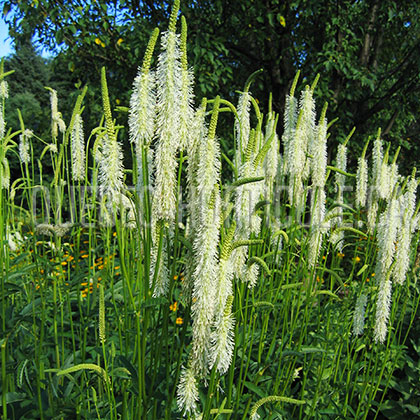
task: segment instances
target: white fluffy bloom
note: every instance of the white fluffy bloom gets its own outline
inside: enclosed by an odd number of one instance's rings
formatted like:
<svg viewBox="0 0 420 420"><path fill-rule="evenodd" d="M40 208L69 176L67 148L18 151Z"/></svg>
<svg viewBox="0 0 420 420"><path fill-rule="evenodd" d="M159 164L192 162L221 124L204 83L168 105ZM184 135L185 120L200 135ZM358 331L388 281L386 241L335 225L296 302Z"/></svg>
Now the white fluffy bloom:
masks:
<svg viewBox="0 0 420 420"><path fill-rule="evenodd" d="M114 207L118 209L120 204L121 194L123 187L123 156L121 146L116 137L110 139L108 135L105 135L102 140L99 157L99 190L101 195L108 204L108 210L112 211Z"/></svg>
<svg viewBox="0 0 420 420"><path fill-rule="evenodd" d="M391 296L390 268L392 264L395 252L395 243L397 234L398 218L398 212L399 208L397 199L394 198L389 201L387 208L381 216L378 228L378 256L376 270L376 278L379 289L376 307L375 341L383 342L386 336L387 326L389 315Z"/></svg>
<svg viewBox="0 0 420 420"><path fill-rule="evenodd" d="M26 129L19 137L19 155L21 162L26 164L30 162L30 154L29 139L33 136L33 132L30 130Z"/></svg>
<svg viewBox="0 0 420 420"><path fill-rule="evenodd" d="M215 136L219 103L216 99L208 134L205 140L198 145L198 152L199 158L197 168L197 192L194 210L197 214L190 219L198 224L194 228L195 235L193 245L194 254L193 291L192 317L193 321L193 340L190 361L196 372L200 374L206 373L209 365L209 353L211 328L216 304L216 281L218 273L218 256L219 234L221 218L221 211L220 194L218 186L220 179L220 152Z"/></svg>
<svg viewBox="0 0 420 420"><path fill-rule="evenodd" d="M211 329L214 313L216 301L216 282L218 262L218 252L220 217L220 196L217 188L213 190L213 195L210 202L206 205L201 218L201 226L197 228L196 237L194 243L194 249L196 265L194 273L193 302L192 307L193 329L193 338L191 358L191 362L195 370L201 374L206 374L209 363L209 353Z"/></svg>
<svg viewBox="0 0 420 420"><path fill-rule="evenodd" d="M284 150L284 155L287 159L284 159L284 164L283 171L288 174L289 170L288 161L291 154L290 150L294 137L296 127L297 117L297 99L293 96L287 95L285 100L284 123L284 129L282 137L282 141Z"/></svg>
<svg viewBox="0 0 420 420"><path fill-rule="evenodd" d="M51 236L55 235L58 237L63 237L73 226L74 225L70 222L66 222L66 223L55 225L45 223L39 224L36 226L35 230L37 234L43 234L41 235Z"/></svg>
<svg viewBox="0 0 420 420"><path fill-rule="evenodd" d="M291 204L299 209L301 209L305 201L303 184L303 180L307 179L309 172L309 165L306 157L308 150L312 148L312 143L314 138L315 124L315 104L311 90L308 86L301 95L300 104L300 110L293 139L290 143L288 148L289 154L287 157L288 161L288 167L290 176L289 185L289 200Z"/></svg>
<svg viewBox="0 0 420 420"><path fill-rule="evenodd" d="M266 127L264 141L266 142L271 139L271 143L268 151L265 157L264 163L265 187L265 196L268 200L272 200L272 193L274 180L276 176L278 171L279 161L279 143L277 134L275 131L275 123L274 114L271 114L267 122Z"/></svg>
<svg viewBox="0 0 420 420"><path fill-rule="evenodd" d="M5 156L1 164L2 166L2 172L1 187L5 189L8 189L10 185L10 170L8 160Z"/></svg>
<svg viewBox="0 0 420 420"><path fill-rule="evenodd" d="M193 100L194 97L193 92L194 75L193 70L188 68L187 55L187 26L185 18L182 16L181 46L181 75L180 98L180 139L179 148L183 149L189 146L191 123L194 117Z"/></svg>
<svg viewBox="0 0 420 420"><path fill-rule="evenodd" d="M21 235L18 231L14 232L10 232L8 229L6 232L6 236L10 250L14 252L18 250L23 244L23 239Z"/></svg>
<svg viewBox="0 0 420 420"><path fill-rule="evenodd" d="M250 97L251 97L250 93L247 91L240 94L237 110L239 121L235 119L235 129L237 145L237 160L238 158L237 164L240 165L242 161L241 154L244 154L248 145L249 138L250 134L250 110L251 102Z"/></svg>
<svg viewBox="0 0 420 420"><path fill-rule="evenodd" d="M343 144L339 144L337 151L336 164L338 169L342 171L346 172L347 168L347 147ZM341 192L345 184L345 175L342 174L336 171L335 176L335 181L338 188Z"/></svg>
<svg viewBox="0 0 420 420"><path fill-rule="evenodd" d="M177 390L177 400L178 408L186 415L195 415L197 408L197 402L199 398L198 392L197 381L195 377L194 372L192 368L183 368L181 372L180 379Z"/></svg>
<svg viewBox="0 0 420 420"><path fill-rule="evenodd" d="M243 184L238 186L235 191L235 219L237 227L236 236L236 240L246 240L250 238L251 233L258 234L261 226L261 218L255 212L255 207L258 202L263 191L264 185L261 181ZM245 267L245 263L248 252L248 247L242 246L234 250L233 255L233 263L236 276L242 280L248 282L249 276L248 268ZM261 174L261 168L256 169L251 161L246 161L239 170L239 179L256 177ZM252 278L256 280L256 276L251 276ZM255 284L252 280L250 284Z"/></svg>
<svg viewBox="0 0 420 420"><path fill-rule="evenodd" d="M397 199L393 198L389 202L385 211L380 217L378 228L378 257L376 271L376 278L379 283L384 280L393 261L395 253L395 243L397 234L399 210L399 204Z"/></svg>
<svg viewBox="0 0 420 420"><path fill-rule="evenodd" d="M405 280L405 277L409 267L410 259L410 248L412 236L412 220L416 202L416 196L417 182L413 177L408 184L407 192L402 196L400 201L402 213L402 219L398 225L397 242L395 258L395 264L393 270L393 277L398 284L403 284Z"/></svg>
<svg viewBox="0 0 420 420"><path fill-rule="evenodd" d="M216 283L216 291L215 318L214 323L215 329L220 322L220 318L224 312L226 307L226 303L228 296L232 295L232 284L234 272L234 267L232 255L232 243L235 232L236 226L233 222L224 238L223 244L221 248L220 258Z"/></svg>
<svg viewBox="0 0 420 420"><path fill-rule="evenodd" d="M377 217L378 209L378 203L375 192L374 194L373 192L371 199L371 201L369 205L367 217L367 223L368 231L371 233L375 230Z"/></svg>
<svg viewBox="0 0 420 420"><path fill-rule="evenodd" d="M321 250L322 239L322 235L319 231L315 231L310 234L309 241L308 265L308 266L311 270L315 266L319 256L320 248Z"/></svg>
<svg viewBox="0 0 420 420"><path fill-rule="evenodd" d="M300 102L300 109L302 112L301 117L300 127L301 125L301 131L296 130L296 136L301 135L305 138L299 142L304 146L304 150L305 154L309 152L311 154L314 150L314 146L316 135L316 124L315 119L316 115L315 110L315 101L313 97L313 92L311 88L307 87L303 93L302 91ZM304 170L302 176L304 180L308 179L310 172L310 166L311 164L310 159L306 158L305 161Z"/></svg>
<svg viewBox="0 0 420 420"><path fill-rule="evenodd" d="M318 230L324 233L327 226L325 222L324 223L325 217L325 205L326 197L325 190L318 187L313 192L311 196L311 230Z"/></svg>
<svg viewBox="0 0 420 420"><path fill-rule="evenodd" d="M367 296L364 294L360 294L357 299L353 317L353 334L356 335L362 335L363 333L365 321L365 310L367 302Z"/></svg>
<svg viewBox="0 0 420 420"><path fill-rule="evenodd" d="M388 275L381 284L379 290L376 305L376 315L374 331L374 338L375 342L384 343L387 333L387 327L389 316L391 300L392 285Z"/></svg>
<svg viewBox="0 0 420 420"><path fill-rule="evenodd" d="M187 203L188 221L188 228L186 233L191 243L193 243L196 236L196 229L200 224L199 216L200 214L198 207L200 206L200 201L198 197L198 188L197 173L200 160L199 147L207 141L208 129L205 120L207 102L205 99L197 110L194 116L190 130L189 146L188 151L187 179L188 195ZM186 265L185 278L183 284L183 292L185 296L190 297L193 288L194 256L190 251L187 256L188 260Z"/></svg>
<svg viewBox="0 0 420 420"><path fill-rule="evenodd" d="M4 114L3 101L8 98L8 85L7 83L4 79L0 84L0 139L4 138L6 129L6 123L4 119Z"/></svg>
<svg viewBox="0 0 420 420"><path fill-rule="evenodd" d="M324 189L317 188L311 197L311 231L309 239L309 245L308 264L310 268L314 267L318 258L322 243L323 238L326 228L324 225L325 213L325 203L326 197Z"/></svg>
<svg viewBox="0 0 420 420"><path fill-rule="evenodd" d="M333 215L330 225L332 229L342 226L343 222L343 212L341 204L345 203L344 202L343 193L344 192L346 176L339 172L335 172L335 181L337 194L336 201L339 204L332 210L331 214ZM338 169L345 172L347 168L347 148L345 144L339 144L337 151L336 161L336 165ZM337 248L339 252L342 252L344 243L344 231L340 230L335 230L331 236L330 235L329 241L334 244Z"/></svg>
<svg viewBox="0 0 420 420"><path fill-rule="evenodd" d="M389 165L384 161L383 161L380 167L380 172L378 180L377 189L380 198L385 199L389 199L391 194L392 194L391 177L391 169Z"/></svg>
<svg viewBox="0 0 420 420"><path fill-rule="evenodd" d="M155 76L154 72L150 71L145 72L140 69L133 83L133 91L130 100L128 126L129 124L129 136L130 142L134 143L139 171L139 177L142 177L142 150L148 148L153 138L155 125L155 94L154 90L155 84Z"/></svg>
<svg viewBox="0 0 420 420"><path fill-rule="evenodd" d="M368 164L366 158L358 157L358 165L356 177L356 205L359 207L365 207L367 198L368 178Z"/></svg>
<svg viewBox="0 0 420 420"><path fill-rule="evenodd" d="M74 119L74 123L71 135L72 161L73 179L76 181L83 180L85 175L85 149L83 127L83 121L81 115L77 114Z"/></svg>
<svg viewBox="0 0 420 420"><path fill-rule="evenodd" d="M147 184L143 178L143 150L145 150L149 166L152 162L152 153L149 147L154 135L156 110L155 89L156 80L154 71L150 71L150 67L154 49L159 33L159 29L155 29L149 41L145 54L142 66L139 70L133 84L133 91L130 100L128 125L129 123L129 134L130 142L134 143L137 158L138 182L140 188Z"/></svg>
<svg viewBox="0 0 420 420"><path fill-rule="evenodd" d="M149 144L152 140L154 132L155 102L155 94L154 90L155 82L155 75L153 71L148 71L147 73L143 73L140 69L133 83L133 91L130 99L129 116L129 125L130 141L139 147L145 144Z"/></svg>
<svg viewBox="0 0 420 420"><path fill-rule="evenodd" d="M199 186L197 176L200 161L203 155L200 155L200 149L203 154L202 145L207 143L207 139L208 129L205 120L206 102L205 100L196 112L192 124L190 136L190 146L188 152L187 180L188 192L188 212L191 219L190 221L191 227L191 236L194 237L194 228L199 225L199 218L198 220L199 211L197 207L200 205L199 194ZM213 147L218 148L217 143ZM216 148L213 152L217 152Z"/></svg>
<svg viewBox="0 0 420 420"><path fill-rule="evenodd" d="M9 97L8 90L8 85L7 81L4 80L0 82L0 99L6 99Z"/></svg>
<svg viewBox="0 0 420 420"><path fill-rule="evenodd" d="M179 37L173 28L162 35L162 51L158 58L158 64L156 72L157 86L157 125L156 129L157 141L155 151L155 178L152 211L155 221L162 220L170 224L174 223L176 211L176 196L175 198L177 166L176 154L180 143L180 84L182 80L181 71Z"/></svg>
<svg viewBox="0 0 420 420"><path fill-rule="evenodd" d="M211 356L211 366L216 366L216 368L220 374L226 373L230 365L234 348L234 319L231 313L231 308L233 297L231 296L227 299L226 306L214 331L211 338L212 346L210 350Z"/></svg>
<svg viewBox="0 0 420 420"><path fill-rule="evenodd" d="M262 182L251 182L238 186L235 190L235 219L237 224L238 232L240 239L248 239L252 231L258 234L258 228L257 223L254 219L259 216L254 215L255 206L259 200L260 195L263 185L256 185ZM239 170L239 179L251 178L257 176L257 172L251 162L245 162Z"/></svg>
<svg viewBox="0 0 420 420"><path fill-rule="evenodd" d="M255 263L250 264L252 265L248 265L243 269L242 280L248 283L248 288L253 288L257 283L260 272L260 268L259 264Z"/></svg>
<svg viewBox="0 0 420 420"><path fill-rule="evenodd" d="M314 187L324 188L325 184L326 173L327 159L327 121L325 117L320 122L316 129L316 134L311 153L312 155L311 169L312 177L312 182Z"/></svg>
<svg viewBox="0 0 420 420"><path fill-rule="evenodd" d="M48 89L50 90L50 97L51 115L54 116L58 111L58 99L56 90L52 89Z"/></svg>
<svg viewBox="0 0 420 420"><path fill-rule="evenodd" d="M5 135L6 124L4 118L3 105L1 101L0 102L0 139L3 139Z"/></svg>
<svg viewBox="0 0 420 420"><path fill-rule="evenodd" d="M52 137L55 138L58 136L58 131L59 129L61 133L65 133L66 127L64 121L62 120L62 116L60 112L58 112L58 102L57 93L54 89L48 88L50 91L51 113L51 119Z"/></svg>
<svg viewBox="0 0 420 420"><path fill-rule="evenodd" d="M381 178L383 158L383 153L382 142L379 136L375 139L372 153L373 159L373 168L372 172L373 184L377 195L379 192L381 182Z"/></svg>
<svg viewBox="0 0 420 420"><path fill-rule="evenodd" d="M394 189L397 184L399 180L398 165L394 162L390 165L389 170L389 185L390 185L388 197L389 199L392 193L393 193Z"/></svg>

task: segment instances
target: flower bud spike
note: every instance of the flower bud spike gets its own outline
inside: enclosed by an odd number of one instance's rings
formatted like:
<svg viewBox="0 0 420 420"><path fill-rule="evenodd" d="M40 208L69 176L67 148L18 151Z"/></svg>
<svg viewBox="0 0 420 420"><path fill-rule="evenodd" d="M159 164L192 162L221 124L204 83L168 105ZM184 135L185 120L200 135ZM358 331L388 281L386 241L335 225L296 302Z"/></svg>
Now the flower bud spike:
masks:
<svg viewBox="0 0 420 420"><path fill-rule="evenodd" d="M346 138L343 144L345 146L346 146L349 140L350 140L356 129L356 127L353 127L352 129Z"/></svg>
<svg viewBox="0 0 420 420"><path fill-rule="evenodd" d="M300 70L298 70L293 81L290 91L290 97L293 97L295 92L296 87L299 79L300 74Z"/></svg>
<svg viewBox="0 0 420 420"><path fill-rule="evenodd" d="M180 0L174 0L173 6L172 8L170 17L169 22L168 31L171 32L175 33L176 31L176 26L177 18L180 7Z"/></svg>

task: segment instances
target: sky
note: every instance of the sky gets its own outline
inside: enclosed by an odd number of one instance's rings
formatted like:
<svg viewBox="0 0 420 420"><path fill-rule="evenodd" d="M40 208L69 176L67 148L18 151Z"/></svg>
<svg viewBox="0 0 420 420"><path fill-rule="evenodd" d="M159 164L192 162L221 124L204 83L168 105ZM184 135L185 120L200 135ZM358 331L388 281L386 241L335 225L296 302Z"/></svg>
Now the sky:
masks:
<svg viewBox="0 0 420 420"><path fill-rule="evenodd" d="M6 24L3 19L0 18L0 58L1 58L13 53L14 51L12 40L9 36L8 32L8 28ZM45 50L41 50L43 51L40 51L42 57L47 58L51 57L51 54L47 51Z"/></svg>
<svg viewBox="0 0 420 420"><path fill-rule="evenodd" d="M8 34L8 29L6 23L0 17L0 58L1 58L10 54L13 52L12 44Z"/></svg>

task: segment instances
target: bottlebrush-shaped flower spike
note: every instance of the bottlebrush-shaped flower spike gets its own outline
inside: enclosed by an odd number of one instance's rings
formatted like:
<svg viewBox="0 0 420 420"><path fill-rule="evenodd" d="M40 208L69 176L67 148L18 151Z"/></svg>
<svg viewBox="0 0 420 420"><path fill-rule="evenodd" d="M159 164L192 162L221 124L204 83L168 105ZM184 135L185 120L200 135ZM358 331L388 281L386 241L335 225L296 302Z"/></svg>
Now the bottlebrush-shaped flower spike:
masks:
<svg viewBox="0 0 420 420"><path fill-rule="evenodd" d="M284 129L282 137L282 141L284 150L284 157L283 170L285 173L289 173L289 159L292 153L290 149L294 138L297 120L297 112L298 104L297 100L294 96L294 94L299 77L301 71L298 71L294 79L290 92L286 97L285 101L284 122Z"/></svg>
<svg viewBox="0 0 420 420"><path fill-rule="evenodd" d="M250 109L251 105L250 94L249 90L245 90L239 97L237 109L239 121L235 119L235 129L237 145L237 153L238 164L239 166L242 162L241 154L245 153L248 144L250 133Z"/></svg>
<svg viewBox="0 0 420 420"><path fill-rule="evenodd" d="M279 161L279 140L276 131L277 122L277 118L274 112L268 114L268 119L266 125L264 140L265 144L270 143L269 149L265 157L264 162L265 190L264 196L269 200L271 200L273 192L273 187L274 181L278 171Z"/></svg>
<svg viewBox="0 0 420 420"><path fill-rule="evenodd" d="M192 415L194 419L197 409L197 402L199 398L197 383L194 371L195 370L191 367L181 369L180 381L177 388L177 404L179 409L183 412L185 416Z"/></svg>
<svg viewBox="0 0 420 420"><path fill-rule="evenodd" d="M80 181L84 179L85 175L85 149L83 127L83 121L81 115L77 114L75 117L72 131L71 136L72 162L73 179L76 181Z"/></svg>
<svg viewBox="0 0 420 420"><path fill-rule="evenodd" d="M200 200L199 199L197 173L200 160L200 152L199 154L200 145L206 142L208 130L205 120L207 104L207 99L203 98L201 106L197 110L194 116L191 129L188 153L187 178L188 196L187 206L188 216L187 235L190 242L194 243L197 228L200 226L199 211ZM190 251L188 255L189 262L186 266L186 270L183 285L183 292L188 299L192 294L193 283L194 259L194 254Z"/></svg>
<svg viewBox="0 0 420 420"><path fill-rule="evenodd" d="M192 307L193 329L193 347L190 356L191 365L198 374L206 374L209 363L210 334L216 303L216 283L218 263L218 252L220 221L220 194L218 186L220 174L220 162L219 151L215 136L219 107L219 97L217 97L214 105L207 141L200 145L199 153L200 159L197 172L199 205L197 219L201 224L195 227L194 253L195 269L193 276L193 302Z"/></svg>
<svg viewBox="0 0 420 420"><path fill-rule="evenodd" d="M297 209L299 214L303 208L305 197L303 185L303 180L307 179L309 172L309 161L307 161L307 156L308 150L311 146L313 141L315 128L315 104L311 88L308 85L301 95L299 106L299 113L294 134L293 141L289 144L288 167L290 176L289 185L289 202Z"/></svg>
<svg viewBox="0 0 420 420"><path fill-rule="evenodd" d="M218 261L217 255L219 239L220 217L220 194L217 186L215 187L210 202L206 204L206 209L203 215L202 224L201 228L197 231L197 236L194 244L194 248L196 265L194 273L193 302L192 307L193 329L192 350L190 356L191 363L197 373L203 375L207 373L210 361L210 347L211 327L215 310L216 298L216 284Z"/></svg>
<svg viewBox="0 0 420 420"><path fill-rule="evenodd" d="M150 144L153 140L155 125L155 116L156 112L155 107L155 74L150 68L153 53L160 30L156 28L153 32L148 44L145 54L142 66L139 70L133 84L133 92L130 99L129 118L128 120L130 140L135 146L137 160L139 181L141 186L145 185L143 178L143 148L148 156L148 153Z"/></svg>
<svg viewBox="0 0 420 420"><path fill-rule="evenodd" d="M367 302L367 295L363 294L362 294L357 298L353 319L353 334L356 335L362 335L363 333L365 321L365 310Z"/></svg>
<svg viewBox="0 0 420 420"><path fill-rule="evenodd" d="M327 140L327 122L326 118L327 104L325 104L321 113L320 119L316 129L316 133L313 142L313 147L311 167L313 191L311 197L311 232L309 246L308 264L310 268L314 267L319 253L325 231L324 223L325 213L325 202L326 198L324 188L325 184L327 160L326 146Z"/></svg>
<svg viewBox="0 0 420 420"><path fill-rule="evenodd" d="M8 85L6 81L2 80L0 83L0 139L3 139L5 135L6 129L6 123L4 117L4 100L8 98Z"/></svg>
<svg viewBox="0 0 420 420"><path fill-rule="evenodd" d="M29 139L33 136L33 132L29 129L25 129L23 133L19 136L19 156L22 163L28 164L30 161L30 150Z"/></svg>
<svg viewBox="0 0 420 420"><path fill-rule="evenodd" d="M216 366L216 368L220 374L226 373L230 365L234 348L234 320L231 309L232 307L233 297L231 294L226 300L224 311L220 315L218 321L215 325L215 330L213 331L211 340L212 346L210 350L211 354L211 366Z"/></svg>
<svg viewBox="0 0 420 420"><path fill-rule="evenodd" d="M326 113L328 104L326 102L323 108L318 125L317 125L312 147L311 156L312 156L311 167L311 171L312 183L313 187L324 188L325 184L327 160L327 126Z"/></svg>
<svg viewBox="0 0 420 420"><path fill-rule="evenodd" d="M47 87L46 89L50 91L51 114L51 121L52 139L56 139L58 135L58 131L64 133L66 129L66 126L62 118L61 114L58 110L58 102L57 93L54 89Z"/></svg>
<svg viewBox="0 0 420 420"><path fill-rule="evenodd" d="M408 184L406 193L400 197L400 206L402 217L398 226L396 253L395 254L395 264L393 268L393 277L398 284L403 284L410 264L410 248L412 236L412 220L416 204L416 199L417 181L413 175Z"/></svg>
<svg viewBox="0 0 420 420"><path fill-rule="evenodd" d="M123 188L123 156L120 144L117 139L117 135L112 117L107 85L105 69L103 66L101 74L102 94L104 114L105 118L106 134L102 140L100 151L99 170L99 188L101 195L106 203L106 210L111 213L119 208L121 201L121 195ZM107 224L110 222L110 214L105 212Z"/></svg>
<svg viewBox="0 0 420 420"><path fill-rule="evenodd" d="M367 199L368 183L368 163L365 157L367 148L369 142L367 142L363 150L362 155L358 159L358 166L356 176L356 205L359 207L365 207Z"/></svg>
<svg viewBox="0 0 420 420"><path fill-rule="evenodd" d="M184 15L181 18L181 41L180 45L181 55L181 75L180 98L180 139L179 148L182 149L188 148L189 144L191 123L194 117L193 100L193 84L194 78L192 69L188 69L187 54L187 25Z"/></svg>
<svg viewBox="0 0 420 420"><path fill-rule="evenodd" d="M180 58L181 56L179 36L175 33L177 15L179 8L179 0L175 0L172 10L168 30L162 35L162 51L159 55L156 73L157 85L156 89L157 103L157 121L156 134L157 140L154 157L155 176L152 209L152 215L155 222L162 220L172 226L175 219L176 209L176 199L175 195L176 185L177 163L176 154L181 140L180 135L181 83L182 79Z"/></svg>
<svg viewBox="0 0 420 420"><path fill-rule="evenodd" d="M379 289L376 306L376 317L374 337L375 341L384 342L387 331L387 325L389 317L391 298L391 291L392 287L390 277L392 272L391 267L395 253L395 243L397 234L399 205L397 200L394 196L389 202L385 211L380 217L380 221L378 227L378 254L376 268L376 279Z"/></svg>

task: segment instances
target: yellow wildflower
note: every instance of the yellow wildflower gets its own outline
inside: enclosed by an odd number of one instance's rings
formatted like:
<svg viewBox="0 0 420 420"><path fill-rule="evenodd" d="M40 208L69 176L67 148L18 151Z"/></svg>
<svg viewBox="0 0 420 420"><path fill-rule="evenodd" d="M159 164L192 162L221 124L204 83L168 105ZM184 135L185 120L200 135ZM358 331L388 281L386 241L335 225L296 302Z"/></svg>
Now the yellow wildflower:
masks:
<svg viewBox="0 0 420 420"><path fill-rule="evenodd" d="M183 323L183 318L179 317L177 318L176 319L176 324L178 325L182 325Z"/></svg>

